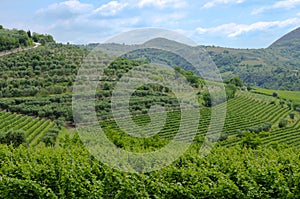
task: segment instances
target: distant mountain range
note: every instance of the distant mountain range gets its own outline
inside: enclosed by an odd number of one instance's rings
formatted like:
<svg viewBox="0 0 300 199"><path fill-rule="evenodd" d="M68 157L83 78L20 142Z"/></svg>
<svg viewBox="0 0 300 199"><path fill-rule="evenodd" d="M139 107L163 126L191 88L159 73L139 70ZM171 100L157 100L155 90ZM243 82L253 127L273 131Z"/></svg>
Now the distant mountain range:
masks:
<svg viewBox="0 0 300 199"><path fill-rule="evenodd" d="M247 84L254 86L276 89L289 90L300 90L300 27L279 39L267 48L259 49L239 49L209 46L198 46L193 49L195 53L199 51L199 49L205 49L219 69L223 79L228 79L235 75L237 75ZM141 45L107 44L101 44L96 47L98 48L107 53L117 55L123 54L127 52L130 54L126 57L133 58L138 58L142 56L145 59L150 62L164 62L172 66L178 65L185 69L191 69L189 63L180 59L175 58L173 53L158 49L145 52L145 48L155 46L161 46L165 49L176 49L180 48L184 45L177 42L161 38L153 39ZM95 43L94 45L90 45L90 47L95 47Z"/></svg>

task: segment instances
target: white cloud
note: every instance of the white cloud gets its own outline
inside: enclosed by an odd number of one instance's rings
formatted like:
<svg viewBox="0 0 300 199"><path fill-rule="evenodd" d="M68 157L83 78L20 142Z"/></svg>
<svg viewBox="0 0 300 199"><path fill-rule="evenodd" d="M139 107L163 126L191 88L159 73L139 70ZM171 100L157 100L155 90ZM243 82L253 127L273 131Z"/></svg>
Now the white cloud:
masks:
<svg viewBox="0 0 300 199"><path fill-rule="evenodd" d="M259 14L268 10L275 9L289 9L294 8L298 5L300 5L300 0L281 0L283 1L279 1L273 4L273 5L261 7L255 10L253 10L252 14Z"/></svg>
<svg viewBox="0 0 300 199"><path fill-rule="evenodd" d="M140 22L140 17L134 16L122 17L116 17L115 15L130 5L124 1L113 1L103 4L96 9L93 4L81 3L82 0L68 0L66 1L52 4L45 8L37 11L35 17L35 24L40 24L39 29L38 27L39 32L45 32L54 35L58 41L68 41L77 43L94 42L99 42L102 38L114 33L134 26Z"/></svg>
<svg viewBox="0 0 300 199"><path fill-rule="evenodd" d="M36 14L48 16L51 15L56 15L57 17L64 16L80 14L85 13L92 10L93 9L93 5L92 4L88 4L82 3L78 0L70 0L62 2L52 4L47 7L48 8L38 10Z"/></svg>
<svg viewBox="0 0 300 199"><path fill-rule="evenodd" d="M94 13L99 13L104 16L112 16L116 14L128 6L128 3L121 3L117 1L112 1L108 2L108 3L101 6L95 10L94 9Z"/></svg>
<svg viewBox="0 0 300 199"><path fill-rule="evenodd" d="M137 5L138 5L138 7L142 8L146 6L152 6L160 8L170 7L177 8L181 8L186 6L188 4L184 1L182 0L140 0Z"/></svg>
<svg viewBox="0 0 300 199"><path fill-rule="evenodd" d="M37 18L44 18L48 21L52 19L56 20L57 19L68 19L73 18L82 14L87 13L93 10L93 6L92 4L88 4L82 3L78 0L70 0L62 2L52 4L47 7L48 8L41 9L36 12L37 16Z"/></svg>
<svg viewBox="0 0 300 199"><path fill-rule="evenodd" d="M237 4L242 3L245 1L243 0L213 0L211 1L210 1L203 5L203 8L210 8L216 6L220 4L230 4L232 3Z"/></svg>
<svg viewBox="0 0 300 199"><path fill-rule="evenodd" d="M201 34L208 33L219 33L227 35L229 37L235 37L244 33L250 32L253 31L263 31L272 28L282 28L290 26L300 25L300 19L298 18L293 18L281 21L276 21L266 22L262 21L247 25L248 24L238 24L234 23L224 24L216 27L210 28L204 28L200 27L196 29L197 33Z"/></svg>

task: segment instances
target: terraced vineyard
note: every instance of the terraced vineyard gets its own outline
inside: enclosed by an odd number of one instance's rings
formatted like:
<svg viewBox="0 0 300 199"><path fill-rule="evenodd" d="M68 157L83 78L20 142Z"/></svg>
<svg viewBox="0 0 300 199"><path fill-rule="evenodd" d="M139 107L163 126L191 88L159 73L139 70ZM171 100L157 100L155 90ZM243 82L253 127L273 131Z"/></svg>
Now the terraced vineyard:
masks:
<svg viewBox="0 0 300 199"><path fill-rule="evenodd" d="M273 131L271 131L271 135L268 137L262 139L264 140L262 140L264 144L269 144L273 142L278 142L278 143L291 145L298 146L300 142L300 120L298 120L293 126L282 129L278 129Z"/></svg>
<svg viewBox="0 0 300 199"><path fill-rule="evenodd" d="M18 130L22 130L24 131L26 136L26 140L29 145L33 146L37 145L50 129L54 128L56 123L53 121L45 119L35 118L28 116L24 116L20 114L13 113L2 111L0 111L0 131Z"/></svg>
<svg viewBox="0 0 300 199"><path fill-rule="evenodd" d="M286 128L280 129L277 128L279 120L288 117L290 110L287 108L272 104L270 104L268 99L260 99L253 96L246 92L244 93L240 93L233 99L227 103L227 113L225 123L222 134L226 134L229 138L223 144L227 146L231 146L235 145L241 141L241 139L235 138L239 131L244 131L250 127L261 126L267 123L272 123L272 130L269 137L263 138L263 143L267 144L274 141L278 141L281 143L296 144L300 142L300 121L295 121L293 125ZM181 115L180 111L168 112L166 123L163 129L159 133L160 137L168 139L173 138L178 131L180 124L180 119ZM211 112L209 108L202 107L200 113L200 120L197 133L199 135L206 135L210 121ZM133 118L134 121L142 126L150 122L148 115L140 115ZM117 131L121 131L114 120L107 120L100 123L104 127L110 127ZM187 136L189 132L189 122L181 124L187 132L186 132ZM217 126L221 124L216 123L211 126ZM217 108L222 108L222 104Z"/></svg>

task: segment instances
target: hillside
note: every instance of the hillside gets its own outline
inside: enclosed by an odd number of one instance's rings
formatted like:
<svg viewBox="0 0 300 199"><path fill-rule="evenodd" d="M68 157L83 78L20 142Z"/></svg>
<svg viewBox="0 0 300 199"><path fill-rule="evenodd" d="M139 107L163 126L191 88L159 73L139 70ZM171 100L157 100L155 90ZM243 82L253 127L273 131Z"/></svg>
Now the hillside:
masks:
<svg viewBox="0 0 300 199"><path fill-rule="evenodd" d="M0 58L0 198L300 198L299 161L300 127L300 92L245 87L240 79L232 76L238 74L245 82L256 86L295 89L299 89L299 75L296 71L299 58L284 47L261 49L232 49L217 47L189 47L173 41L160 38L153 39L142 45L94 44L83 46L54 43L52 36L35 34L40 45L20 51L11 50ZM205 61L201 69L210 71L211 57L225 79L230 79L225 84L201 78L189 60L183 58L187 53L204 52L198 56ZM221 95L224 86L226 96ZM163 45L162 49L154 48ZM100 126L104 134L99 131Z"/></svg>
<svg viewBox="0 0 300 199"><path fill-rule="evenodd" d="M84 58L90 52L83 47L71 45L53 44L52 43L25 52L21 52L3 57L0 63L2 70L0 81L2 99L0 99L0 107L10 111L29 115L72 122L73 121L72 108L72 86L79 68ZM174 54L164 51L150 50L145 50L133 51L125 56L126 59L122 58L116 60L105 68L103 77L97 88L96 95L95 109L99 120L102 127L111 129L116 133L110 138L114 140L120 135L126 141L124 132L116 126L110 103L113 90L120 78L128 71L144 65L147 73L148 63L153 61L158 62L167 63L172 66L183 65L187 66L187 62ZM288 119L288 114L293 111L288 107L288 101L282 108L279 103L276 105L271 105L272 97L263 101L258 97L243 92L228 102L227 115L223 131L222 140L227 140L226 143L239 143L242 139L236 137L240 131L244 131L250 128L259 127L266 125L271 125L272 130L276 131L279 121L283 119ZM168 114L165 126L158 135L163 139L168 140L174 136L179 126L179 119L182 115L178 111L178 102L171 91L166 88L150 84L139 88L131 97L129 108L135 122L142 126L150 122L149 109L152 105L161 105L167 108ZM207 131L210 120L210 108L202 106L201 111L200 125L197 134L202 137ZM200 79L195 79L192 74L186 73L187 77L193 84L195 93L202 93L204 82ZM160 78L159 74L169 73L166 67L156 71L156 78ZM297 122L299 117L297 115L295 120L289 120L288 128L292 126ZM144 59L139 61L127 60L140 57L143 55ZM122 146L126 147L125 143L122 144L118 141ZM173 62L166 62L171 59ZM114 48L119 45L114 44ZM158 52L160 56L156 56Z"/></svg>
<svg viewBox="0 0 300 199"><path fill-rule="evenodd" d="M1 26L0 24L0 52L3 51L7 51L19 48L34 46L34 42L38 42L44 45L47 42L54 42L54 40L52 36L48 35L44 35L36 33L31 33L31 31L27 31L14 29L12 30L3 28L2 24Z"/></svg>
<svg viewBox="0 0 300 199"><path fill-rule="evenodd" d="M271 44L269 48L273 49L278 48L288 49L295 50L299 51L300 49L300 28L298 28L288 33L276 41L272 44Z"/></svg>
<svg viewBox="0 0 300 199"><path fill-rule="evenodd" d="M300 61L300 52L296 50L300 44L296 41L300 40L300 36L295 31L291 33L293 35L292 40L284 39L288 36L285 36L269 48L261 49L237 49L209 46L201 46L195 48L195 52L199 51L202 48L206 50L216 65L219 69L222 76L225 80L237 75L247 84L252 86L284 90L300 90L300 75L299 71ZM162 45L166 44L170 47L177 49L178 43L159 38L158 39L154 39L142 45L130 45L108 44L101 44L96 47L110 54L114 52L130 52L132 57L137 57L145 51L145 46L158 46L154 44ZM145 56L146 60L152 62L163 61L172 65L170 66L179 65L183 68L187 69L191 68L188 63L182 63L174 61L174 54L172 57L171 52L149 53ZM279 41L285 43L279 48L275 47ZM290 48L294 45L293 49Z"/></svg>
<svg viewBox="0 0 300 199"><path fill-rule="evenodd" d="M26 32L22 30L12 30L4 29L3 26L0 25L0 51L9 50L21 47L24 47L33 46L33 41L31 38L31 34L30 32Z"/></svg>

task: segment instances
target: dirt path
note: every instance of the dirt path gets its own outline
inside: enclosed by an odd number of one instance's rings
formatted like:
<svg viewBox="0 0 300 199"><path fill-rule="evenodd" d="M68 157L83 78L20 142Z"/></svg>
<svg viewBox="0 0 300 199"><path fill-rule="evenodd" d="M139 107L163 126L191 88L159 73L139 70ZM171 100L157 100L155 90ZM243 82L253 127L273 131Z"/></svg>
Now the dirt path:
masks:
<svg viewBox="0 0 300 199"><path fill-rule="evenodd" d="M11 54L23 51L25 51L39 47L41 44L39 43L35 43L34 42L35 46L26 48L19 48L7 51L8 50L1 52L0 53L0 57Z"/></svg>

